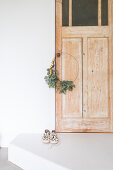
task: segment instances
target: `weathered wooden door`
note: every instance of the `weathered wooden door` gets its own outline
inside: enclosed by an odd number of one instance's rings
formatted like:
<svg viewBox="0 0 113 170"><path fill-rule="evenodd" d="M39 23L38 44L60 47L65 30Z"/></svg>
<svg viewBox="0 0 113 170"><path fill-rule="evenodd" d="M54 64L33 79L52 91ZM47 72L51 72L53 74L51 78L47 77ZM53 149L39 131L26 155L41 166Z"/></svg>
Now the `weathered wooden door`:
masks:
<svg viewBox="0 0 113 170"><path fill-rule="evenodd" d="M56 131L59 132L113 132L113 0L56 0L56 54L60 53L60 56L56 55L56 69L59 70L59 78L62 80L71 80L75 82L76 88L72 92L68 92L66 95L56 92Z"/></svg>

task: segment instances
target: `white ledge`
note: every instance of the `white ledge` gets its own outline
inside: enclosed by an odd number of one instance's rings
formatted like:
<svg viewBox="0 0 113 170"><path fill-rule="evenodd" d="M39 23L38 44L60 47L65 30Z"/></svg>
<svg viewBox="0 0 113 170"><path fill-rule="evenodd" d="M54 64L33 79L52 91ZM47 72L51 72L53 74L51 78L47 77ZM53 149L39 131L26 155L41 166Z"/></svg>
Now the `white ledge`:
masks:
<svg viewBox="0 0 113 170"><path fill-rule="evenodd" d="M41 134L23 134L16 137L16 139L9 145L8 152L8 160L25 170L96 170L113 170L113 139L113 135L111 134L59 134L60 141L58 145L52 144L43 144L41 140Z"/></svg>

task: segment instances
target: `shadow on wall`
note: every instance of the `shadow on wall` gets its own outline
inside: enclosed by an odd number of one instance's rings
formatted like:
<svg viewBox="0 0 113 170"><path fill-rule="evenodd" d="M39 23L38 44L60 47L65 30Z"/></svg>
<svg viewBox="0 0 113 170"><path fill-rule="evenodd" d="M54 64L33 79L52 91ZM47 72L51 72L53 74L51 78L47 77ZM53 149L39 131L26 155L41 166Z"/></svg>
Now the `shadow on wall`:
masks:
<svg viewBox="0 0 113 170"><path fill-rule="evenodd" d="M2 135L0 133L0 149L1 147L1 141Z"/></svg>

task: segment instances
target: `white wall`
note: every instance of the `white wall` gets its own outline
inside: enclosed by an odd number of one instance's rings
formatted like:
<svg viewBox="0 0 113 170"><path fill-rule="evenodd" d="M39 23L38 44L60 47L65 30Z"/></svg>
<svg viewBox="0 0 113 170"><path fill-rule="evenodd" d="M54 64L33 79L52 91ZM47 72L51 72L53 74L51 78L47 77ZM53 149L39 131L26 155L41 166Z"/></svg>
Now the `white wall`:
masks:
<svg viewBox="0 0 113 170"><path fill-rule="evenodd" d="M44 81L44 77L46 73L46 68L49 67L51 59L55 56L55 1L53 0L0 0L0 140L2 146L7 146L12 139L18 134L23 132L34 133L41 132L46 128L50 129L54 129L55 123L55 104L54 89L50 90Z"/></svg>
<svg viewBox="0 0 113 170"><path fill-rule="evenodd" d="M21 133L34 133L43 132L44 129L54 129L55 123L55 101L54 90L50 90L44 81L44 77L46 73L46 68L49 67L51 59L54 57L55 53L55 7L54 0L0 0L0 140L1 146L8 146L9 142L17 135ZM108 155L108 159L112 160L113 146L111 141L113 138L112 134L104 137L109 141L109 147L107 150L107 144L106 140L101 139L99 145L104 149L105 147L105 155ZM87 151L88 149L88 154L82 156L85 156L86 166L89 159L89 153L91 158L90 147L96 148L95 155L101 154L101 147L98 151L97 146L99 139L98 135L94 135L96 143L87 144L84 138L84 146ZM102 162L103 158L99 157L99 160L91 159L94 163L95 170L100 170L98 167L98 161ZM81 149L81 145L79 145L79 140L81 144L81 138L76 136L79 146L77 146L78 150L77 153L79 153L79 149ZM107 169L109 170L109 167L104 167L103 165L103 169ZM87 138L90 134L86 134ZM109 165L109 161L107 160L107 161ZM92 168L88 168L89 170Z"/></svg>

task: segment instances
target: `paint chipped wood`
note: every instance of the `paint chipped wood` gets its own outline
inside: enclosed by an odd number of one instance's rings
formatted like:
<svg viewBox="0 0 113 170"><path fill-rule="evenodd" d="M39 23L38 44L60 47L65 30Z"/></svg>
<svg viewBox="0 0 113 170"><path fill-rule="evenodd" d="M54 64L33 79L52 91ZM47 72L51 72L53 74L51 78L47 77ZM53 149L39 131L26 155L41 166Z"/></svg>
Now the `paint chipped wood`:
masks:
<svg viewBox="0 0 113 170"><path fill-rule="evenodd" d="M78 76L75 81L76 87L73 91L66 94L67 95L59 94L56 90L56 131L59 132L113 132L113 0L108 0L108 12L108 20L109 26L101 26L101 0L98 0L98 26L72 26L72 0L69 1L70 6L69 27L62 27L62 0L60 4L56 0L56 53L60 52L62 57L56 58L56 67L59 72L59 78L62 79L74 80L77 74ZM77 62L73 58L74 56Z"/></svg>

